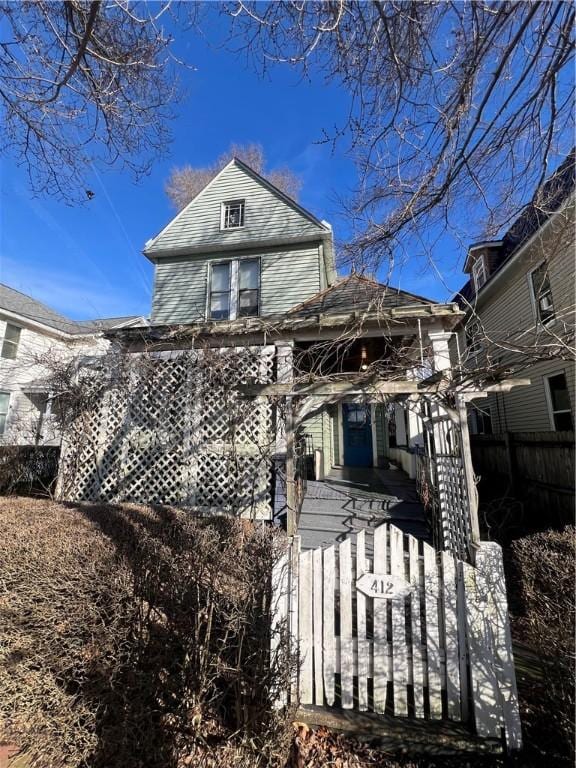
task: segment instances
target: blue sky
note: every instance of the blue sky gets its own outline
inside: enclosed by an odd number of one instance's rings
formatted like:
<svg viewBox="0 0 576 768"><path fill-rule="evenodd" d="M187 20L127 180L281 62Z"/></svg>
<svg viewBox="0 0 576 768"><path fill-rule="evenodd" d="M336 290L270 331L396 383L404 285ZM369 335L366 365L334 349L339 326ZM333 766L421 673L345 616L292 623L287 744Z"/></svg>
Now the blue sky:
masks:
<svg viewBox="0 0 576 768"><path fill-rule="evenodd" d="M184 58L195 67L180 73L188 96L177 107L178 116L172 125L174 139L165 158L156 163L151 174L136 184L124 173L92 168L90 186L96 196L81 207L73 207L51 199L31 197L25 171L4 158L0 167L0 281L30 294L70 317L81 319L129 314L149 314L154 269L141 253L144 243L164 226L174 213L162 187L172 167L188 164L201 166L210 164L233 143L259 142L264 147L270 169L285 164L301 176L303 185L299 201L319 217L331 221L337 238L344 240L350 233L338 199L350 195L356 181L355 168L344 147L320 143L323 129L329 130L345 120L349 98L334 85L306 82L287 68L276 68L271 78L261 79L235 55L214 47L191 33L177 41ZM417 260L394 277L401 288L442 300L462 284L460 250L453 246L444 259L453 266L445 272L448 288Z"/></svg>

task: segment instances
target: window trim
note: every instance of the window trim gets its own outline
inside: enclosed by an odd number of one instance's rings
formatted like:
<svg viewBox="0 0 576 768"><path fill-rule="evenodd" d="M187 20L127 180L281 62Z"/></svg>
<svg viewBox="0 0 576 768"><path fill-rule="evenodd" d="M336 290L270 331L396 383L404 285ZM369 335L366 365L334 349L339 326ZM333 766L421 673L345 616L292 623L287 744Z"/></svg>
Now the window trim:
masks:
<svg viewBox="0 0 576 768"><path fill-rule="evenodd" d="M239 314L239 301L240 297L239 280L239 265L241 261L249 260L258 261L258 315L243 316L244 318L255 317L260 317L262 308L261 299L262 282L261 278L262 274L262 261L260 256L243 256L245 257L215 259L210 261L207 281L206 302L206 320L214 322L227 322L241 318ZM216 264L230 263L230 292L229 315L228 319L216 319L211 317L212 271Z"/></svg>
<svg viewBox="0 0 576 768"><path fill-rule="evenodd" d="M562 431L557 429L554 420L554 415L557 414L570 413L574 427L574 414L568 384L568 380L565 369L553 373L545 375L543 375L546 400L548 408L549 418L551 430L555 432ZM561 375L563 376L566 383L566 389L570 403L570 408L566 409L554 410L551 390L549 380Z"/></svg>
<svg viewBox="0 0 576 768"><path fill-rule="evenodd" d="M482 287L487 283L488 279L488 274L487 267L484 254L478 254L472 265L472 276L474 284L475 293L478 294ZM483 281L479 286L477 276L477 267L480 263L483 277Z"/></svg>
<svg viewBox="0 0 576 768"><path fill-rule="evenodd" d="M257 256L251 256L237 259L236 277L237 297L237 302L236 316L237 318L246 317L260 317L261 309L261 259ZM244 261L257 261L258 279L258 287L255 289L240 289L240 264ZM257 311L256 315L240 315L240 298L241 290L256 290L258 295L257 307Z"/></svg>
<svg viewBox="0 0 576 768"><path fill-rule="evenodd" d="M227 321L231 319L233 311L232 307L233 287L233 260L229 259L220 259L210 262L209 276L208 275L206 316L207 320L216 322ZM230 265L229 274L229 287L227 292L229 296L229 318L213 318L211 314L211 300L213 292L212 290L213 270L214 266L228 264ZM216 293L227 293L223 291L216 291Z"/></svg>
<svg viewBox="0 0 576 768"><path fill-rule="evenodd" d="M231 200L226 200L221 203L220 220L220 231L233 231L242 229L245 227L246 205L246 199L233 199ZM226 207L231 206L237 204L242 205L241 214L241 225L235 226L225 226L226 220Z"/></svg>
<svg viewBox="0 0 576 768"><path fill-rule="evenodd" d="M23 327L9 321L6 321L2 343L0 350L0 357L3 359L12 360L16 360L21 341L22 328ZM9 326L18 330L18 337L17 341L6 338L6 334ZM5 345L12 345L15 349L14 357L11 357L4 355L4 351Z"/></svg>
<svg viewBox="0 0 576 768"><path fill-rule="evenodd" d="M0 395L8 395L8 399L5 413L0 411L0 415L5 415L4 425L3 429L0 429L0 438L6 434L7 430L10 410L11 404L11 400L12 392L7 390L0 390Z"/></svg>
<svg viewBox="0 0 576 768"><path fill-rule="evenodd" d="M540 314L540 307L538 298L536 295L534 287L533 274L543 266L550 263L544 259L528 272L529 291L531 300L534 318L537 324L540 324L547 327L553 325L556 321L556 310L554 304L554 300L548 271L548 281L550 286L549 291L552 303L553 316L545 320L541 319Z"/></svg>

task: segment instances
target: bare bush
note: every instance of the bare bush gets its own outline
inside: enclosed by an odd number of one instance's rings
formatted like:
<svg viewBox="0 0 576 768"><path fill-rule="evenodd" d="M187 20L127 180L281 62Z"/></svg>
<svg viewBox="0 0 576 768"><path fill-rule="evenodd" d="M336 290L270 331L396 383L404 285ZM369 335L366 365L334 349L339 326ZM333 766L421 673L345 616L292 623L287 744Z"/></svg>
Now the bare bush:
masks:
<svg viewBox="0 0 576 768"><path fill-rule="evenodd" d="M543 532L520 539L511 546L509 572L510 589L513 596L511 602L514 635L537 653L543 666L544 673L540 682L532 680L523 697L523 724L528 731L527 740L533 748L537 748L545 765L574 765L574 724L575 622L574 569L576 553L576 530L569 526L562 532Z"/></svg>
<svg viewBox="0 0 576 768"><path fill-rule="evenodd" d="M229 518L199 521L169 508L93 505L69 506L20 499L0 501L1 538L0 613L0 735L22 746L32 766L92 766L96 768L128 766L226 765L226 759L211 764L210 760L219 753L235 765L275 765L287 750L287 733L282 718L271 713L271 692L288 671L280 656L270 661L270 571L284 540L270 530Z"/></svg>

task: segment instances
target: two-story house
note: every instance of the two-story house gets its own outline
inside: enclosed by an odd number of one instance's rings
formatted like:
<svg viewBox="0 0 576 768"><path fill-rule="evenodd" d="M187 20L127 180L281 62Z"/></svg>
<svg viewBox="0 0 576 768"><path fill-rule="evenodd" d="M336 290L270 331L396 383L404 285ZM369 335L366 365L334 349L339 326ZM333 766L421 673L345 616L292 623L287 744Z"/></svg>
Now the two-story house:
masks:
<svg viewBox="0 0 576 768"><path fill-rule="evenodd" d="M576 319L575 282L575 164L573 152L544 185L543 189L499 240L480 243L470 246L464 268L471 277L455 298L466 313L458 334L459 345L452 344L453 363L463 374L482 379L507 370L528 380L530 384L505 392L492 393L471 403L469 413L470 433L495 436L474 441L479 474L508 473L516 490L522 488L539 506L565 508L570 519L573 512L573 453L572 449L576 402L574 354Z"/></svg>
<svg viewBox="0 0 576 768"><path fill-rule="evenodd" d="M94 446L85 448L87 458L74 466L85 467L68 485L71 496L164 501L217 511L230 509L268 519L272 516L274 488L273 463L291 452L283 426L289 416L310 457L315 456L318 475L328 473L333 467L379 467L391 457L413 462L406 424L412 419L412 442L418 429L414 416L404 415L406 401L417 394L419 381L428 374L449 369L448 340L462 313L455 304L439 304L355 274L337 279L332 229L243 163L235 158L155 237L147 242L143 253L156 267L150 327L109 330L106 337L123 345L127 353L153 355L171 374L155 378L151 396L131 393L129 406L109 405L94 423ZM238 396L250 409L232 427L228 422L237 394L225 393L212 379L217 361L232 360L232 352L239 357L228 365L245 391ZM185 371L182 354L193 349L207 361L209 348L220 352L201 375ZM181 399L172 411L164 405L175 391ZM230 492L241 484L252 488L239 495ZM392 399L400 397L402 418Z"/></svg>
<svg viewBox="0 0 576 768"><path fill-rule="evenodd" d="M53 413L55 406L49 383L54 368L73 358L104 355L111 344L103 336L103 330L145 321L134 317L110 318L91 321L73 321L34 298L6 285L0 284L0 442L5 445L58 445L60 438L58 425Z"/></svg>

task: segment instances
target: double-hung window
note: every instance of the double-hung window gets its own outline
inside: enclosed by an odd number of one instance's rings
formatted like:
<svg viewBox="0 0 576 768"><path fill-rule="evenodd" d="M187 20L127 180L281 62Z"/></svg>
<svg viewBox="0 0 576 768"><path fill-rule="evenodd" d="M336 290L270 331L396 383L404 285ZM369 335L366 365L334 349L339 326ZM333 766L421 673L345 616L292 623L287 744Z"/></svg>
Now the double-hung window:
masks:
<svg viewBox="0 0 576 768"><path fill-rule="evenodd" d="M487 275L485 262L483 256L479 255L474 262L472 269L472 272L474 283L475 292L478 293L482 286L486 283L487 279Z"/></svg>
<svg viewBox="0 0 576 768"><path fill-rule="evenodd" d="M8 359L16 359L21 332L21 327L8 323L7 322L1 350L1 357Z"/></svg>
<svg viewBox="0 0 576 768"><path fill-rule="evenodd" d="M565 374L562 373L546 377L547 395L551 419L554 430L559 431L572 431L574 428L570 398Z"/></svg>
<svg viewBox="0 0 576 768"><path fill-rule="evenodd" d="M238 266L238 317L258 316L259 312L260 265L258 259L244 259L239 261Z"/></svg>
<svg viewBox="0 0 576 768"><path fill-rule="evenodd" d="M548 272L548 264L544 262L530 273L531 287L534 303L536 318L539 322L544 323L550 322L555 318L555 314Z"/></svg>
<svg viewBox="0 0 576 768"><path fill-rule="evenodd" d="M260 309L260 262L258 258L225 261L213 263L211 268L208 315L211 320L232 320L242 317L258 316Z"/></svg>
<svg viewBox="0 0 576 768"><path fill-rule="evenodd" d="M232 263L228 261L216 263L212 265L211 274L210 297L210 318L217 320L230 319L231 299L231 269Z"/></svg>
<svg viewBox="0 0 576 768"><path fill-rule="evenodd" d="M10 400L10 392L0 392L0 435L3 435L5 431L8 416Z"/></svg>

